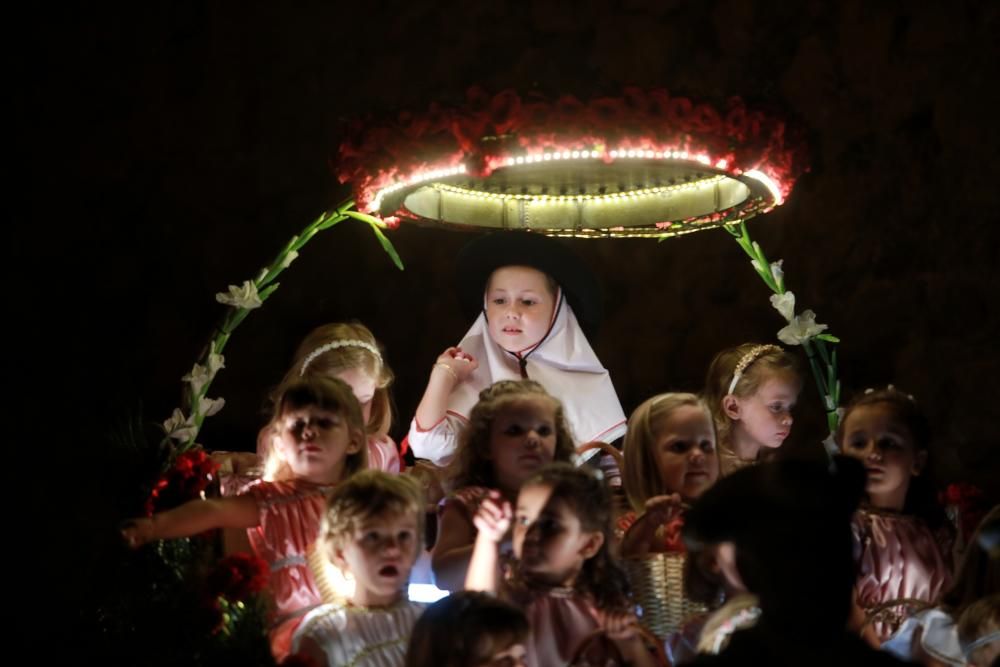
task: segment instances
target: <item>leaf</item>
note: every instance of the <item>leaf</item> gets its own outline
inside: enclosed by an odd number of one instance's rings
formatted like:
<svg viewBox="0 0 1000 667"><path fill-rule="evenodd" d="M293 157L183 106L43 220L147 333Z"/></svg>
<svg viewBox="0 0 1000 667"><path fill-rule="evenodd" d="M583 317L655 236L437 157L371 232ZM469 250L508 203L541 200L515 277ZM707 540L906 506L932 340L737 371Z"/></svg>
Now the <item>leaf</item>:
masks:
<svg viewBox="0 0 1000 667"><path fill-rule="evenodd" d="M819 334L814 337L816 339L832 343L840 343L840 339L830 334L822 333L824 334Z"/></svg>
<svg viewBox="0 0 1000 667"><path fill-rule="evenodd" d="M387 238L379 227L372 225L372 229L386 253L389 255L393 262L401 271L404 270L403 264L397 252L389 239Z"/></svg>
<svg viewBox="0 0 1000 667"><path fill-rule="evenodd" d="M323 222L315 228L315 231L321 231L329 228L333 226L346 219L346 216L342 214L335 215L337 216L332 216Z"/></svg>
<svg viewBox="0 0 1000 667"><path fill-rule="evenodd" d="M346 211L342 214L360 221L365 222L377 228L384 228L387 226L385 222L379 218L368 214L351 210Z"/></svg>

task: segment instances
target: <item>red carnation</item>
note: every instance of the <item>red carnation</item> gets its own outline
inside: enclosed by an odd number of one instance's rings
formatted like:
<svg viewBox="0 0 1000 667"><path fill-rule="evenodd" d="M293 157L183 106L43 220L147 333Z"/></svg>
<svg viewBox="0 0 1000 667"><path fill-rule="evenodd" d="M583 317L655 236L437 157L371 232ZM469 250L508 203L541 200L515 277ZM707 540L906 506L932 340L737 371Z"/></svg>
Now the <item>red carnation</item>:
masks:
<svg viewBox="0 0 1000 667"><path fill-rule="evenodd" d="M269 566L264 560L254 555L246 553L236 553L217 562L215 566L206 578L205 585L209 596L213 598L223 597L232 602L245 600L252 595L261 591L267 586L269 579Z"/></svg>
<svg viewBox="0 0 1000 667"><path fill-rule="evenodd" d="M146 511L149 515L172 508L199 497L214 480L219 464L213 461L202 448L188 450L178 456L174 464L155 484L146 503Z"/></svg>

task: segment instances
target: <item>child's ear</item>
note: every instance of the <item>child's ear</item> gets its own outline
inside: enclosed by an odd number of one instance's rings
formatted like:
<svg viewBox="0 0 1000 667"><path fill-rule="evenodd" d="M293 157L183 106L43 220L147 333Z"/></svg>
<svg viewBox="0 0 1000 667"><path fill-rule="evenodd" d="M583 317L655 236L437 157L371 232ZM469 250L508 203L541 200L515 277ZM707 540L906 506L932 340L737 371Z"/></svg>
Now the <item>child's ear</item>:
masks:
<svg viewBox="0 0 1000 667"><path fill-rule="evenodd" d="M360 449L366 445L366 438L363 432L352 428L351 435L351 439L348 444L346 451L347 454L355 454L362 450Z"/></svg>
<svg viewBox="0 0 1000 667"><path fill-rule="evenodd" d="M340 546L331 546L328 552L330 560L334 565L344 573L348 572L347 563L343 555L343 548Z"/></svg>
<svg viewBox="0 0 1000 667"><path fill-rule="evenodd" d="M738 398L732 394L727 394L722 400L722 406L724 414L732 420L739 420L741 415L741 406Z"/></svg>
<svg viewBox="0 0 1000 667"><path fill-rule="evenodd" d="M917 452L915 458L913 466L911 468L911 476L919 476L922 472L926 465L928 454L926 450Z"/></svg>
<svg viewBox="0 0 1000 667"><path fill-rule="evenodd" d="M598 530L587 534L584 542L581 548L580 553L584 560L586 560L596 555L605 541L604 534Z"/></svg>

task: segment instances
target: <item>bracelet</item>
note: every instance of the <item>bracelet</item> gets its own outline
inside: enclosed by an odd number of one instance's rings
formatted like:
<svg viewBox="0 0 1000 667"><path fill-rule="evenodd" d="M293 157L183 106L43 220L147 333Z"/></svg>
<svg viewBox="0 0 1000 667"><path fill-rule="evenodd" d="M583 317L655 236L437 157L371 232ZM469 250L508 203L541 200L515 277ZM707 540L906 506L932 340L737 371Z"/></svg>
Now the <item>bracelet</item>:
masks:
<svg viewBox="0 0 1000 667"><path fill-rule="evenodd" d="M460 379L455 370L450 367L450 366L443 362L437 362L432 366L435 368L440 367L446 370L453 378L457 383Z"/></svg>

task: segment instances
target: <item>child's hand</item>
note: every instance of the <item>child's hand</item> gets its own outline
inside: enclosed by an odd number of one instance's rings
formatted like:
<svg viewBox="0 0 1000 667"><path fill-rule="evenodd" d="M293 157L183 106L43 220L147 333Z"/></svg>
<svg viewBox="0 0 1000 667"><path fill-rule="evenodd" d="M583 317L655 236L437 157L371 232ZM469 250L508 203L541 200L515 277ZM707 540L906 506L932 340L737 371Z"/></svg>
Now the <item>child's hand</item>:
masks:
<svg viewBox="0 0 1000 667"><path fill-rule="evenodd" d="M509 502L503 499L499 492L493 491L480 505L474 518L473 522L478 531L477 539L485 539L495 544L500 543L506 535L511 525L513 513Z"/></svg>
<svg viewBox="0 0 1000 667"><path fill-rule="evenodd" d="M638 620L634 613L628 612L598 612L598 618L601 629L603 629L608 638L616 642L629 640L640 637L640 633L638 628L639 624Z"/></svg>
<svg viewBox="0 0 1000 667"><path fill-rule="evenodd" d="M655 496L648 499L645 503L645 510L643 517L652 525L657 526L661 526L672 520L677 514L682 506L682 500L679 494L675 493L674 494Z"/></svg>
<svg viewBox="0 0 1000 667"><path fill-rule="evenodd" d="M467 379L478 367L478 361L471 355L463 351L457 347L449 347L438 357L434 365L436 367L444 367L446 373L450 373L457 384Z"/></svg>
<svg viewBox="0 0 1000 667"><path fill-rule="evenodd" d="M598 618L599 622L606 635L616 646L627 663L631 665L650 665L655 664L649 651L644 643L638 620L634 613L628 612L598 612Z"/></svg>
<svg viewBox="0 0 1000 667"><path fill-rule="evenodd" d="M131 548L135 549L147 543L153 539L153 521L149 518L139 518L126 521L122 526L120 530L122 536L127 545Z"/></svg>

